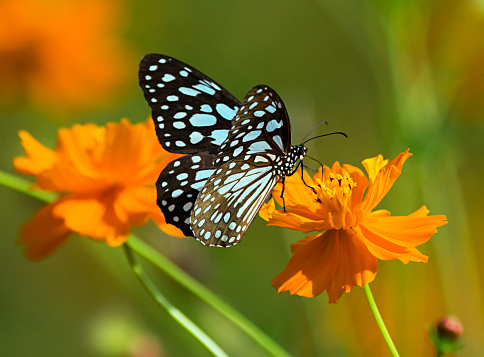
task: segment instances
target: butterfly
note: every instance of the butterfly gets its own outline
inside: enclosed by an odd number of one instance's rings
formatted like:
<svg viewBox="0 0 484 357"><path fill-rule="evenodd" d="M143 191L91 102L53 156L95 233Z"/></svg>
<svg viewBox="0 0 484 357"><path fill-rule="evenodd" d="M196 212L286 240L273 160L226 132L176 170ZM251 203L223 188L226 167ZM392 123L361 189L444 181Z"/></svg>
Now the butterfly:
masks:
<svg viewBox="0 0 484 357"><path fill-rule="evenodd" d="M139 82L145 98L150 106L158 140L164 149L170 152L185 155L169 163L162 171L157 181L157 203L165 217L166 222L178 227L184 234L195 238L205 245L228 247L239 242L262 205L270 194L276 183L295 173L301 164L307 150L303 144L291 147L291 129L288 114L280 97L268 86L260 85L251 89L241 102L215 81L188 65L171 57L157 54L148 54L141 59L139 70Z"/></svg>

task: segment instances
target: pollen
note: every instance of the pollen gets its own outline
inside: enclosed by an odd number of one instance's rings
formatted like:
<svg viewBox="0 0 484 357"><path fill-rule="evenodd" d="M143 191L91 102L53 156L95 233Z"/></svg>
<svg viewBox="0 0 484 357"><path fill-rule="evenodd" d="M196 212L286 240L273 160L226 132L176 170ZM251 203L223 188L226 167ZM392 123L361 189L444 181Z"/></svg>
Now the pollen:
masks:
<svg viewBox="0 0 484 357"><path fill-rule="evenodd" d="M343 175L330 172L327 179L323 181L317 178L316 177L316 182L317 186L314 193L317 200L326 199L331 199L339 193L344 197L350 195L353 187L356 187L357 183L353 181L353 180L348 173L344 173Z"/></svg>

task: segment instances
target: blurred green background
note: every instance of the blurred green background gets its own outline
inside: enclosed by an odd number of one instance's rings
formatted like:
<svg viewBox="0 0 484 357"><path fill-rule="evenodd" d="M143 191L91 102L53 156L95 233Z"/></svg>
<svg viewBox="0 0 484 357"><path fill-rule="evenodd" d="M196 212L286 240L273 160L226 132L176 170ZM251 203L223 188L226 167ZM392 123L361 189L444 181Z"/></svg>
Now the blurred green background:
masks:
<svg viewBox="0 0 484 357"><path fill-rule="evenodd" d="M457 355L478 357L484 349L483 267L478 263L484 247L482 236L484 149L484 2L471 0L309 1L163 1L1 0L0 5L0 169L13 174L12 158L24 154L17 133L22 128L51 148L58 128L91 122L101 124L127 117L133 122L144 121L150 113L137 84L137 62L146 53L163 53L181 60L209 75L240 99L256 84L269 84L283 98L291 118L295 144L321 119L330 123L317 132L344 131L350 138L334 136L310 142L309 154L330 166L334 161L360 166L361 160L380 154L390 159L409 147L414 155L404 166L403 173L379 207L404 216L426 204L432 214L446 214L450 223L419 250L430 257L428 264L380 262L378 275L371 287L385 322L402 356L434 356L426 331L429 325L448 313L457 314L464 324L466 347ZM29 263L15 244L20 226L42 205L39 201L0 186L1 238L0 356L209 356L205 349L156 307L131 273L121 250L75 237L51 257L41 263ZM243 242L230 249L211 249L194 241L168 237L151 224L134 231L255 323L295 356L389 356L361 287L343 296L337 304L329 306L326 294L310 299L276 293L269 282L284 269L290 255L289 244L303 237L300 233L272 227L256 217ZM159 271L149 269L161 290L183 311L210 334L232 356L266 356L265 352L241 331Z"/></svg>

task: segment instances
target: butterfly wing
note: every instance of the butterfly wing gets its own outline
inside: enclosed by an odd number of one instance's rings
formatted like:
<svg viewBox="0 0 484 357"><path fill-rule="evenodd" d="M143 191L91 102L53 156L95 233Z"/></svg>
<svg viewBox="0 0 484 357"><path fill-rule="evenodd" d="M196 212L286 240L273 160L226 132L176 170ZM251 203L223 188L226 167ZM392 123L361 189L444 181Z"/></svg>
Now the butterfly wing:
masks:
<svg viewBox="0 0 484 357"><path fill-rule="evenodd" d="M239 242L262 205L271 192L278 179L277 168L290 148L291 132L289 119L283 102L273 90L266 86L256 86L245 97L237 114L232 123L232 127L226 139L221 147L215 163L221 165L211 176L204 186L196 200L195 205L191 213L191 228L196 239L207 245L230 246Z"/></svg>
<svg viewBox="0 0 484 357"><path fill-rule="evenodd" d="M167 223L172 224L179 228L187 236L195 236L190 227L190 216L194 205L200 191L215 170L213 166L213 157L205 155L186 155L169 163L161 173L156 183L157 191L157 203L161 210Z"/></svg>
<svg viewBox="0 0 484 357"><path fill-rule="evenodd" d="M276 92L267 86L260 85L251 89L245 97L232 123L232 126L226 139L221 146L215 162L217 164L223 163L247 154L266 153L273 156L280 156L288 153L291 145L291 130L289 118L283 102Z"/></svg>
<svg viewBox="0 0 484 357"><path fill-rule="evenodd" d="M239 101L220 85L194 68L182 62L168 56L155 54L150 54L143 57L140 63L139 72L139 82L145 98L151 109L158 139L165 150L176 153L187 154L216 154L219 150L220 145L226 138L231 126L231 122L240 105Z"/></svg>
<svg viewBox="0 0 484 357"><path fill-rule="evenodd" d="M191 225L195 238L206 245L229 246L238 243L276 183L276 175L271 166L269 159L261 155L252 155L248 161L233 161L224 165L215 171L203 188L197 199L191 214Z"/></svg>

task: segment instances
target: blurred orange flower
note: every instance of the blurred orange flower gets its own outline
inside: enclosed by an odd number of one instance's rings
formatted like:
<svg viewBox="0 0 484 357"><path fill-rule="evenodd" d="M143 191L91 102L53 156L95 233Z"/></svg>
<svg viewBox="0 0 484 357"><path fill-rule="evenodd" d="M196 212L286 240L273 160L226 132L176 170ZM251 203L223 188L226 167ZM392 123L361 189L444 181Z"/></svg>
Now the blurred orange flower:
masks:
<svg viewBox="0 0 484 357"><path fill-rule="evenodd" d="M304 232L325 232L310 235L291 246L293 255L284 271L271 282L280 294L285 291L305 297L314 297L326 290L331 304L337 302L344 292L350 292L353 286L362 286L373 281L377 272L377 259L386 260L400 259L405 264L410 261L427 262L428 258L419 252L415 247L427 241L436 232L436 228L447 224L445 215L427 216L429 212L425 206L408 216L391 216L388 210L373 210L387 193L399 175L406 159L412 155L407 150L389 162L380 156L362 161L369 178L358 168L350 165L341 165L337 162L330 168L326 166L311 178L304 174L304 181L314 189L308 189L298 173L286 178L284 195L286 211L275 209L274 199L263 206L260 212L261 217L268 221L268 225L276 225ZM282 184L278 184L273 192L273 197L282 205L280 197Z"/></svg>
<svg viewBox="0 0 484 357"><path fill-rule="evenodd" d="M2 0L0 4L0 87L0 102L10 102L17 99L28 99L44 107L57 109L95 107L103 104L116 93L127 78L128 54L117 33L121 16L119 3L109 0L74 0L64 1L48 0L44 1L28 0Z"/></svg>
<svg viewBox="0 0 484 357"><path fill-rule="evenodd" d="M117 246L124 243L131 227L145 223L151 216L163 230L172 235L183 236L180 231L171 225L165 223L164 218L156 204L156 194L155 183L159 174L166 164L181 155L165 152L158 143L151 119L142 123L132 125L126 118L119 123L108 123L104 128L93 124L75 125L70 129L59 129L56 148L52 151L41 144L25 131L19 133L27 156L14 158L14 166L19 173L37 177L34 186L43 190L60 193L59 198L41 209L22 228L19 240L27 257L32 260L43 259L59 247L74 232L98 241L104 241L111 246Z"/></svg>

